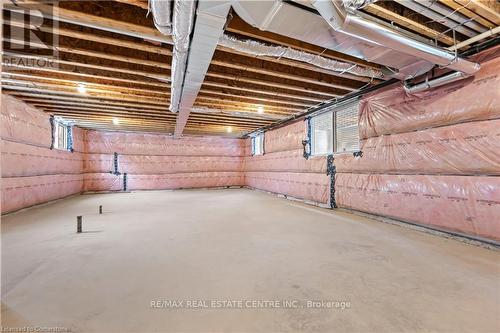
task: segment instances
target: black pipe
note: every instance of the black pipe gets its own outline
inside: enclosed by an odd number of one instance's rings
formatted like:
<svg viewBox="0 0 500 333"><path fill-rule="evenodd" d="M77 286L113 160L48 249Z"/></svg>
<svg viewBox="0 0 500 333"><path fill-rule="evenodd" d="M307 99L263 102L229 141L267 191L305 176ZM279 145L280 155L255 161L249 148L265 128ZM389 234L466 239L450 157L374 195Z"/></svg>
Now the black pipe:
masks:
<svg viewBox="0 0 500 333"><path fill-rule="evenodd" d="M77 216L77 233L82 233L82 216Z"/></svg>
<svg viewBox="0 0 500 333"><path fill-rule="evenodd" d="M460 56L470 56L478 53L489 48L496 46L500 44L500 36L497 37L482 43L476 46L471 47L463 52L459 53Z"/></svg>

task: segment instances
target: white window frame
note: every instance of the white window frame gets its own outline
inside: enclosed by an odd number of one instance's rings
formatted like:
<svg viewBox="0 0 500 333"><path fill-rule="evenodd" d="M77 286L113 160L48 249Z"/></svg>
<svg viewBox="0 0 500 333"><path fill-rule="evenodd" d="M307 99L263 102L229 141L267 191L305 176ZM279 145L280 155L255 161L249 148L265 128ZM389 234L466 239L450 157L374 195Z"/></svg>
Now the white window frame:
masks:
<svg viewBox="0 0 500 333"><path fill-rule="evenodd" d="M322 152L317 152L316 149L316 142L318 138L316 134L316 128L315 130L316 121L322 120L323 122L326 118L331 117L330 120L334 119L333 118L332 112L327 112L313 117L309 120L310 122L310 132L311 130L310 137L310 146L311 156L322 156L332 154L332 150L331 150L333 146L327 147L327 150ZM333 125L333 121L331 125L332 127ZM330 129L333 131L333 127ZM325 143L328 145L328 142ZM333 137L333 132L332 134Z"/></svg>
<svg viewBox="0 0 500 333"><path fill-rule="evenodd" d="M336 106L333 112L333 129L334 127L333 136L333 150L334 154L352 153L359 151L359 99L348 102L339 106ZM352 149L339 151L339 146L338 140L339 134L339 122L338 117L341 112L345 112L352 111L351 108L355 108L356 114L355 118L356 120L355 124L351 125L356 127L355 131L356 135L356 142L351 142L351 145L354 146Z"/></svg>
<svg viewBox="0 0 500 333"><path fill-rule="evenodd" d="M251 138L252 151L252 155L254 156L263 155L264 153L264 143L265 137L263 132L258 134L257 134Z"/></svg>
<svg viewBox="0 0 500 333"><path fill-rule="evenodd" d="M54 148L60 150L66 151L70 151L72 147L69 147L69 142L70 140L69 135L72 135L72 126L65 123L60 120L56 119L54 121ZM69 134L69 131L71 131L71 134Z"/></svg>
<svg viewBox="0 0 500 333"><path fill-rule="evenodd" d="M339 123L338 116L339 112L346 110L351 107L358 108L358 113L357 122L354 126L359 130L359 100L355 100L341 105L332 107L331 110L322 113L315 116L311 117L310 122L310 146L311 156L323 156L327 155L332 154L336 155L346 153L351 153L359 151L359 133L360 132L356 131L357 135L357 140L356 144L353 144L354 148L347 150L343 151L339 151L339 145L338 141L339 133L339 129L338 125ZM330 148L325 152L317 153L315 150L317 137L316 139L314 120L320 117L331 117L331 121L332 131L331 140L332 140Z"/></svg>

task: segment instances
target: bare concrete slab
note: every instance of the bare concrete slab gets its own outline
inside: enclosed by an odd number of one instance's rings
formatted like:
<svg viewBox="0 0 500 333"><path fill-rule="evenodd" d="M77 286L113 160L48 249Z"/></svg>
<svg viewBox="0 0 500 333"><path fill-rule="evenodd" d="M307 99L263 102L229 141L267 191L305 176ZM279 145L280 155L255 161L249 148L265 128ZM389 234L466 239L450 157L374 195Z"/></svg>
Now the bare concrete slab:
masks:
<svg viewBox="0 0 500 333"><path fill-rule="evenodd" d="M199 190L142 192L122 194L83 195L7 216L2 218L2 327L37 326L67 328L75 332L494 332L500 331L500 256L498 252L375 221L351 214L307 206L253 190ZM76 215L83 215L84 234L76 234ZM98 215L98 205L103 205L104 215ZM176 307L174 301L183 302Z"/></svg>

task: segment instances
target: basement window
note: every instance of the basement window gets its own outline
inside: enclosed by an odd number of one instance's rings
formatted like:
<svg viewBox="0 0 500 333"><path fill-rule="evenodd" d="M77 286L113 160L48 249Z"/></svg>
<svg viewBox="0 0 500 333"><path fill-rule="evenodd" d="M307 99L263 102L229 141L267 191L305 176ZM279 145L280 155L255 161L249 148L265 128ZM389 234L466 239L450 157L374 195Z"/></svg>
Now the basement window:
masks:
<svg viewBox="0 0 500 333"><path fill-rule="evenodd" d="M357 100L336 108L337 111L333 112L334 116L333 121L335 129L334 138L334 153L354 152L359 150L359 132L358 128L359 110L359 101Z"/></svg>
<svg viewBox="0 0 500 333"><path fill-rule="evenodd" d="M60 120L56 119L54 121L54 143L53 145L55 149L71 151L73 150L72 145L72 126L64 123Z"/></svg>
<svg viewBox="0 0 500 333"><path fill-rule="evenodd" d="M333 107L327 112L311 118L311 155L326 155L334 153L354 152L359 150L358 114L359 108L359 102L358 100L339 106Z"/></svg>
<svg viewBox="0 0 500 333"><path fill-rule="evenodd" d="M311 155L324 155L331 154L333 150L333 119L332 112L328 112L311 118L310 122L311 130Z"/></svg>
<svg viewBox="0 0 500 333"><path fill-rule="evenodd" d="M264 133L260 133L251 138L252 154L253 155L263 155L264 153Z"/></svg>

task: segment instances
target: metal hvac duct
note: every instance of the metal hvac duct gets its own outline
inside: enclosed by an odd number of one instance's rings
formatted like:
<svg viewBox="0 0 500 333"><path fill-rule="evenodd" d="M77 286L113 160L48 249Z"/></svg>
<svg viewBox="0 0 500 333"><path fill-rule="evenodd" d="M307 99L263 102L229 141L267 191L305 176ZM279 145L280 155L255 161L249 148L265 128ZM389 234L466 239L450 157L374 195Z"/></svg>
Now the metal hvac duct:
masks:
<svg viewBox="0 0 500 333"><path fill-rule="evenodd" d="M421 83L413 85L404 84L404 88L406 92L412 94L424 91L428 89L434 88L453 82L466 78L470 76L461 72L454 72L431 80L427 80Z"/></svg>
<svg viewBox="0 0 500 333"><path fill-rule="evenodd" d="M207 72L220 38L224 32L224 28L231 5L231 1L221 0L198 0L198 6L196 12L196 21L192 38L191 46L189 50L189 58L185 74L184 83L182 87L182 94L178 106L179 114L177 118L174 137L179 138L182 133Z"/></svg>
<svg viewBox="0 0 500 333"><path fill-rule="evenodd" d="M319 46L323 48L339 52L385 66L384 71L386 76L405 79L417 76L428 72L434 65L433 63L420 59L411 54L402 53L373 42L358 39L344 33L333 30L323 18L316 13L309 0L297 0L300 5L287 1L258 1L238 0L231 5L238 16L249 24L262 30L268 31ZM312 9L305 9L305 5ZM290 24L292 19L294 24Z"/></svg>
<svg viewBox="0 0 500 333"><path fill-rule="evenodd" d="M450 68L471 75L481 68L477 63L471 62L456 56L454 52L439 48L407 36L395 28L389 27L373 21L363 16L357 15L351 10L346 10L345 3L351 7L371 3L375 1L349 0L296 0L302 7L295 5L291 2L275 1L249 1L241 0L233 3L234 11L246 22L260 29L293 38L386 66L385 75L405 81L426 73L436 65ZM321 16L315 14L313 10L306 10L303 6L307 6L318 11ZM292 17L295 24L290 24Z"/></svg>
<svg viewBox="0 0 500 333"><path fill-rule="evenodd" d="M437 65L443 66L466 74L471 75L478 71L480 67L479 64L465 60L459 57L453 52L426 44L409 38L400 33L385 27L349 12L345 8L342 1L338 0L312 0L313 5L333 29L359 39L371 42L388 47L394 50L407 54L411 54Z"/></svg>

